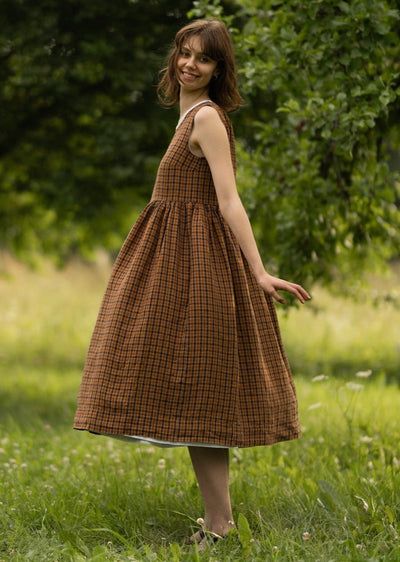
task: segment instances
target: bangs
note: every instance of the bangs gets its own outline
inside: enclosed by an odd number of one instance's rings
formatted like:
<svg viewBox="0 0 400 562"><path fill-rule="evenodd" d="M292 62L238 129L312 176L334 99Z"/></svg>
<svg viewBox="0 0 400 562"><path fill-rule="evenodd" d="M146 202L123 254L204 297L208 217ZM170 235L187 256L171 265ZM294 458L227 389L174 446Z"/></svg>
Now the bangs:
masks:
<svg viewBox="0 0 400 562"><path fill-rule="evenodd" d="M158 96L162 104L166 107L171 107L180 101L180 84L177 78L177 63L184 47L191 47L191 43L194 37L198 38L201 53L217 63L218 72L209 85L208 94L211 100L228 112L233 111L242 105L241 97L237 89L237 82L236 67L232 42L226 26L221 22L215 19L194 20L177 32L169 55L167 65L161 72L162 76L157 87Z"/></svg>
<svg viewBox="0 0 400 562"><path fill-rule="evenodd" d="M178 41L176 47L180 50L186 45L190 46L192 38L195 37L199 38L202 53L217 62L223 60L223 55L221 48L217 39L214 33L209 29L205 28L203 29L189 30L180 37Z"/></svg>

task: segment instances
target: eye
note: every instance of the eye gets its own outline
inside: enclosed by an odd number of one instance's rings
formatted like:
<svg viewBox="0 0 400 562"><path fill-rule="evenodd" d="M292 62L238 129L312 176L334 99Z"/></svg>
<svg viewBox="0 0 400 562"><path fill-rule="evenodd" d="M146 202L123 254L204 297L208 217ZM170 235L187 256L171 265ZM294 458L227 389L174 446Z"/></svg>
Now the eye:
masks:
<svg viewBox="0 0 400 562"><path fill-rule="evenodd" d="M183 50L184 51L180 51L182 52L180 53L182 57L189 58L190 56L190 55L189 51Z"/></svg>

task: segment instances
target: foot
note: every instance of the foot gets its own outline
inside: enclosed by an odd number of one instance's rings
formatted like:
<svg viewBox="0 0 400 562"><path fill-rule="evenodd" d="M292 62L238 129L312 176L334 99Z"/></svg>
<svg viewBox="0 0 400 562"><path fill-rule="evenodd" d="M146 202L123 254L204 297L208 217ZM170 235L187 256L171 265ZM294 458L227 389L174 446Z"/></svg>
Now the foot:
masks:
<svg viewBox="0 0 400 562"><path fill-rule="evenodd" d="M201 529L195 533L188 539L191 544L201 544L214 543L221 539L225 539L227 536L230 530L236 527L235 523L231 519L225 524L219 525L218 529L214 528L208 529L207 530L205 522L202 518L198 518L197 522L201 527ZM217 529L219 532L215 532Z"/></svg>
<svg viewBox="0 0 400 562"><path fill-rule="evenodd" d="M199 543L203 540L204 536L204 532L205 524L204 519L200 518L199 518L195 521L200 525L201 529L189 537L189 543L193 544L198 543Z"/></svg>
<svg viewBox="0 0 400 562"><path fill-rule="evenodd" d="M210 547L214 546L219 540L223 540L227 537L223 537L218 535L211 532L207 532L201 531L200 530L199 535L203 535L203 538L197 544L197 548L200 553L205 551Z"/></svg>

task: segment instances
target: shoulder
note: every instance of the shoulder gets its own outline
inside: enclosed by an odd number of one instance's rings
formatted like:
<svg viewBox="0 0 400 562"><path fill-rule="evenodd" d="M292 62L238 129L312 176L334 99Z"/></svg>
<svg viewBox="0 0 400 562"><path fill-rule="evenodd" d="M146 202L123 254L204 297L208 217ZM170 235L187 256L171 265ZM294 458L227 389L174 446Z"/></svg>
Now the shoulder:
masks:
<svg viewBox="0 0 400 562"><path fill-rule="evenodd" d="M220 119L219 113L215 106L208 105L204 105L198 109L194 118L196 123L202 123L215 122Z"/></svg>
<svg viewBox="0 0 400 562"><path fill-rule="evenodd" d="M222 124L226 128L230 126L230 122L224 110L223 110L214 104L212 105L205 105L199 108L195 115L194 120L195 124L201 127L221 127Z"/></svg>

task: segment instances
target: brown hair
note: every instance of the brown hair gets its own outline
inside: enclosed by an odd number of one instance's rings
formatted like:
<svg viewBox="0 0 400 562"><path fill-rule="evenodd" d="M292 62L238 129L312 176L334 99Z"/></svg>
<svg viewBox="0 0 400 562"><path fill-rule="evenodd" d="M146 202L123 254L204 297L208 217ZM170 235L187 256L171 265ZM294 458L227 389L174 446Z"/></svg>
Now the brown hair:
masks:
<svg viewBox="0 0 400 562"><path fill-rule="evenodd" d="M195 20L178 31L171 49L166 67L161 72L162 76L157 89L159 99L164 106L170 107L179 102L180 86L177 76L177 60L185 43L192 37L197 36L201 40L203 53L217 62L217 77L211 80L208 93L211 100L228 112L235 110L241 105L241 97L237 89L237 78L236 67L232 43L228 30L222 22L214 19Z"/></svg>

